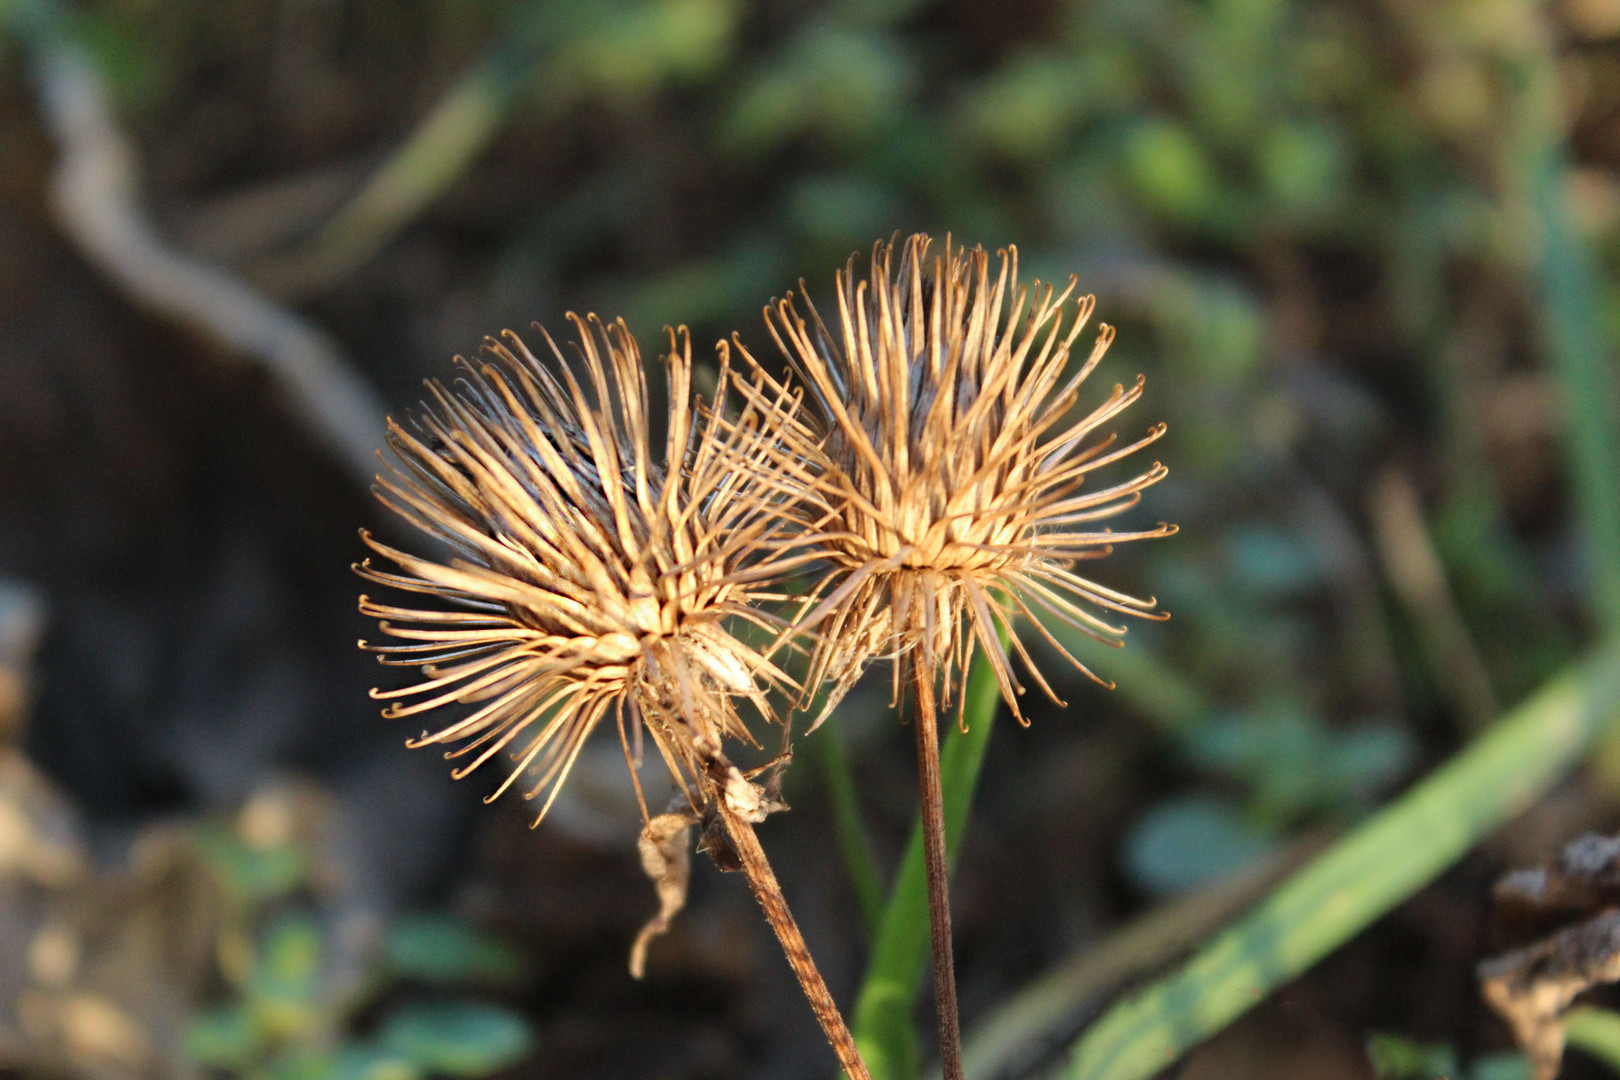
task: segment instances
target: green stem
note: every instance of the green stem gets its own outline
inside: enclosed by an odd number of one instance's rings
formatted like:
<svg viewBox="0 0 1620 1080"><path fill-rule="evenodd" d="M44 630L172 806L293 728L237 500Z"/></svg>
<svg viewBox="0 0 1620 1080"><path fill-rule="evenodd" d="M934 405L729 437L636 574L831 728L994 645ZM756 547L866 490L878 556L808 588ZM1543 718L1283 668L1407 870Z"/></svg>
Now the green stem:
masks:
<svg viewBox="0 0 1620 1080"><path fill-rule="evenodd" d="M862 819L852 769L839 725L827 724L804 740L819 762L830 800L836 834L855 896L869 937L877 934L882 919L885 905L883 882Z"/></svg>
<svg viewBox="0 0 1620 1080"><path fill-rule="evenodd" d="M1073 1046L1070 1080L1145 1080L1222 1028L1433 879L1494 828L1534 803L1574 765L1595 739L1620 716L1620 639L1614 639L1582 664L1552 681L1446 764L1287 881L1244 918L1216 938L1177 971L1110 1008Z"/></svg>
<svg viewBox="0 0 1620 1080"><path fill-rule="evenodd" d="M1563 194L1567 176L1561 156L1549 152L1536 174L1532 193L1544 236L1537 269L1543 294L1548 354L1560 382L1567 420L1566 437L1576 500L1575 513L1583 532L1593 584L1593 605L1608 630L1620 631L1620 430L1617 419L1613 355L1602 340L1594 260L1586 245L1572 233Z"/></svg>
<svg viewBox="0 0 1620 1080"><path fill-rule="evenodd" d="M915 1080L921 1070L921 1052L911 1013L931 949L929 911L924 858L924 839L920 824L914 828L876 936L866 976L858 995L854 1013L854 1038L875 1080ZM999 688L992 673L982 659L975 663L964 687L966 733L951 723L939 758L948 856L953 863L959 848L999 700Z"/></svg>

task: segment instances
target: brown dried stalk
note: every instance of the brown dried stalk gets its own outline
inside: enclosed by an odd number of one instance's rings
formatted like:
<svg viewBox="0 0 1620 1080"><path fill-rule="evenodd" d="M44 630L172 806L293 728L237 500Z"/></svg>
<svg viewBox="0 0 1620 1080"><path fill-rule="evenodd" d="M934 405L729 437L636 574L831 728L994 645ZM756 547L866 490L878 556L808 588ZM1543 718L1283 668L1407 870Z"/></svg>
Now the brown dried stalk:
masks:
<svg viewBox="0 0 1620 1080"><path fill-rule="evenodd" d="M920 815L923 823L924 861L928 891L932 958L942 1075L947 1078L962 1078L960 1023L954 974L954 954L949 892L949 868L946 843L936 712L934 696L935 673L927 668L924 649L911 654L917 703L914 725L918 759Z"/></svg>
<svg viewBox="0 0 1620 1080"><path fill-rule="evenodd" d="M718 750L710 756L704 778L706 800L730 841L730 849L716 861L734 856L778 941L849 1080L872 1080L834 999L816 967L753 828L771 811L779 808L739 772ZM716 837L710 845L719 845Z"/></svg>

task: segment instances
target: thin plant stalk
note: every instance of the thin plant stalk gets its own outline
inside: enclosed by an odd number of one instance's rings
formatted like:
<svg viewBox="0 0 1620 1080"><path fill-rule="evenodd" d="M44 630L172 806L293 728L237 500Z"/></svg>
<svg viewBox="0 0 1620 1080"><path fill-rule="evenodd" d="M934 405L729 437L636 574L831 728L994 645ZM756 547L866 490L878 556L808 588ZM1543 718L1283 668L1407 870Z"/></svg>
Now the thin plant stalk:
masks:
<svg viewBox="0 0 1620 1080"><path fill-rule="evenodd" d="M949 878L934 685L935 671L925 647L914 652L912 662L916 700L915 728L924 860L927 883L934 983L942 1075L947 1080L962 1080L961 1041L955 979L949 889Z"/></svg>
<svg viewBox="0 0 1620 1080"><path fill-rule="evenodd" d="M872 1080L853 1038L833 998L812 957L751 823L732 808L718 785L711 784L711 796L754 896L781 945L785 955L816 1017L850 1080Z"/></svg>
<svg viewBox="0 0 1620 1080"><path fill-rule="evenodd" d="M874 942L868 968L856 1001L853 1017L857 1042L876 1080L914 1080L922 1072L917 1034L911 1019L917 987L929 958L930 932L925 929L927 898L923 827L920 819L910 837ZM963 715L965 731L953 724L947 731L940 759L947 856L953 859L960 845L1000 698L999 684L990 666L981 655L972 664L966 681Z"/></svg>
<svg viewBox="0 0 1620 1080"><path fill-rule="evenodd" d="M0 4L0 40L14 34L32 53L42 119L60 149L50 180L51 209L60 226L84 257L132 302L221 346L213 353L222 360L243 356L261 367L303 423L363 489L370 487L376 474L377 432L387 412L375 389L355 369L336 340L300 314L279 305L231 273L182 251L161 234L138 197L140 157L136 144L120 126L105 77L75 29L74 17L60 0L30 0L26 3Z"/></svg>

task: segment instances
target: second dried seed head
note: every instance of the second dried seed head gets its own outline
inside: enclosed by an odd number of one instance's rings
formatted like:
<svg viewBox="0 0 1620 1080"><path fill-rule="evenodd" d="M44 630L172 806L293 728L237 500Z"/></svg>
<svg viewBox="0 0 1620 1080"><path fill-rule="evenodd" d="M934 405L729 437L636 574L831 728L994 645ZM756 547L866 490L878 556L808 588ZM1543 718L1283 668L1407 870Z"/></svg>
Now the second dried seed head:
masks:
<svg viewBox="0 0 1620 1080"><path fill-rule="evenodd" d="M1108 426L1142 393L1143 381L1114 390L1090 412L1074 413L1080 389L1113 338L1112 328L1102 325L1087 360L1069 373L1070 349L1091 315L1094 298L1036 283L1033 289L1018 285L1016 250L1003 251L993 269L988 254L917 236L875 248L868 279L857 279L853 263L837 278L838 333L831 332L807 299L805 319L790 296L767 307L767 323L821 415L825 433L813 497L802 503L805 525L828 569L812 591L801 624L820 632L807 685L832 682L829 711L874 656L908 657L929 678L943 670L945 696L977 648L984 651L1015 716L1020 686L997 636L1000 627L1036 682L1055 698L1010 624L1013 612L1084 672L1085 666L1064 651L1047 625L1051 620L1111 643L1125 633L1118 615L1161 618L1153 600L1132 597L1078 574L1076 564L1104 557L1120 542L1171 535L1174 525L1120 533L1098 524L1136 505L1143 490L1167 475L1159 462L1123 482L1089 489L1091 474L1157 441L1165 427L1155 424L1138 440L1118 445Z"/></svg>

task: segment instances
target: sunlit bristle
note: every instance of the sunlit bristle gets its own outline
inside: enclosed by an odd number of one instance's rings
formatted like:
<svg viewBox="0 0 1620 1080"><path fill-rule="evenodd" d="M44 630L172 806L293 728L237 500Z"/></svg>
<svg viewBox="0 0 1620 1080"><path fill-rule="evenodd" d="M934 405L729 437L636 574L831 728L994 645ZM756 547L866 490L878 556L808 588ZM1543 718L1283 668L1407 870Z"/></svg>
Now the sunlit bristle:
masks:
<svg viewBox="0 0 1620 1080"><path fill-rule="evenodd" d="M385 640L361 644L386 664L418 667L423 680L405 688L373 691L394 718L462 706L460 716L410 742L447 747L458 777L499 756L515 764L496 794L515 784L540 803L543 816L591 732L613 708L647 729L682 790L699 766L697 744L716 748L725 737L755 743L736 708L741 697L769 718L765 688L789 683L783 673L726 628L730 618L749 610L757 591L781 591L776 563L792 559L792 546L781 541L783 490L776 468L798 455L776 433L802 430L797 400L757 369L750 383L734 379L724 355L716 406L693 409L691 344L685 330L671 333L664 363L670 401L664 440L654 446L645 371L626 325L570 316L575 334L565 350L542 330L544 362L511 333L486 341L484 362L461 361L454 384L428 383L432 403L408 424L391 423L387 439L395 460L378 480L377 497L400 516L450 549L451 558L420 558L361 533L366 544L398 572L362 563L355 570L370 581L441 602L433 608L395 607L361 597L361 612L377 619ZM727 418L728 393L740 398L740 411Z"/></svg>
<svg viewBox="0 0 1620 1080"><path fill-rule="evenodd" d="M1019 685L996 634L1012 633L1011 614L1022 614L1046 642L1058 644L1043 619L1115 643L1126 629L1091 612L1162 618L1153 605L1075 575L1074 563L1106 555L1116 544L1173 534L1173 526L1115 534L1092 524L1129 510L1166 472L1157 461L1136 477L1094 490L1084 488L1092 473L1124 459L1163 436L1162 423L1118 447L1107 426L1142 395L1141 377L1088 412L1076 412L1082 382L1102 359L1114 330L1102 324L1088 355L1065 380L1073 348L1095 307L1092 296L1074 296L1078 284L1019 286L1015 248L990 255L917 236L875 247L868 278L857 278L853 261L837 278L837 330L830 330L807 297L777 300L765 310L769 329L808 391L824 439L810 455L812 496L795 504L804 531L817 539L803 549L823 558L828 569L805 600L796 629L818 631L807 687L830 681L829 710L856 681L868 659L923 652L928 670L942 670L946 695L976 649L983 649L1016 716ZM1056 699L1015 634L1010 643L1037 685Z"/></svg>

